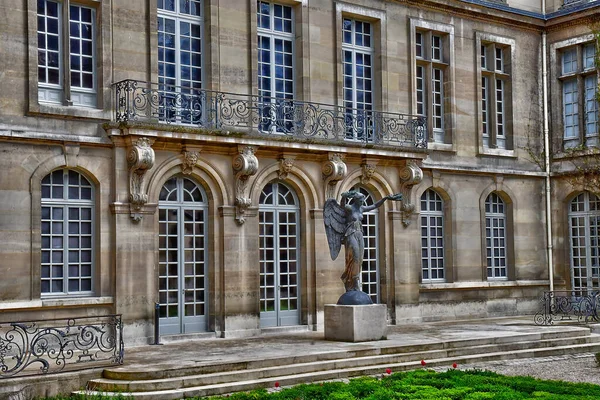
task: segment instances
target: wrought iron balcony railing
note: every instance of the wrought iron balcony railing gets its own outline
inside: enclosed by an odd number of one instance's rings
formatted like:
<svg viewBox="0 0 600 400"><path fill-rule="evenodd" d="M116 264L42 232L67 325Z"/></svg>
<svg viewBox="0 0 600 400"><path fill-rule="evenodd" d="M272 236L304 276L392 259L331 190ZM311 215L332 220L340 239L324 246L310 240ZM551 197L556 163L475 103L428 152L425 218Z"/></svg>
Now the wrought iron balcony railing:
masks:
<svg viewBox="0 0 600 400"><path fill-rule="evenodd" d="M284 135L300 138L320 139L327 141L343 141L385 145L398 147L423 149L427 147L427 140L425 118L404 114L358 109L303 101L211 91L184 87L150 83L132 80L116 82L113 86L115 98L115 122L154 122L190 126L213 130L251 133L265 135Z"/></svg>
<svg viewBox="0 0 600 400"><path fill-rule="evenodd" d="M589 3L597 0L563 0L563 8L566 7L573 5L579 5Z"/></svg>
<svg viewBox="0 0 600 400"><path fill-rule="evenodd" d="M21 376L63 372L97 367L112 364L122 364L124 356L123 331L121 315L107 315L103 316L0 323L0 379Z"/></svg>
<svg viewBox="0 0 600 400"><path fill-rule="evenodd" d="M600 292L596 291L583 289L584 290L562 291L545 291L541 299L542 305L540 311L535 314L534 321L537 325L552 325L555 321L576 320L579 322L598 322L600 319Z"/></svg>

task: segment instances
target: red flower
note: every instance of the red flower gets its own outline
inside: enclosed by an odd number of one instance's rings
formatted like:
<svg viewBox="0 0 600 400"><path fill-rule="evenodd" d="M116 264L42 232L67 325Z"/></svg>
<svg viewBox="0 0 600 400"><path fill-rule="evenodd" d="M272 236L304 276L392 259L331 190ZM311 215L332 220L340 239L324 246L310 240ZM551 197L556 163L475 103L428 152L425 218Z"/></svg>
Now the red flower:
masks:
<svg viewBox="0 0 600 400"><path fill-rule="evenodd" d="M458 366L457 363L453 363L452 366L455 370Z"/></svg>
<svg viewBox="0 0 600 400"><path fill-rule="evenodd" d="M391 374L392 370L389 368L388 367L385 371L388 375Z"/></svg>
<svg viewBox="0 0 600 400"><path fill-rule="evenodd" d="M274 388L279 388L280 386L279 382L276 381L274 385L276 387Z"/></svg>
<svg viewBox="0 0 600 400"><path fill-rule="evenodd" d="M421 365L424 366L426 365L426 362L423 360L421 360Z"/></svg>

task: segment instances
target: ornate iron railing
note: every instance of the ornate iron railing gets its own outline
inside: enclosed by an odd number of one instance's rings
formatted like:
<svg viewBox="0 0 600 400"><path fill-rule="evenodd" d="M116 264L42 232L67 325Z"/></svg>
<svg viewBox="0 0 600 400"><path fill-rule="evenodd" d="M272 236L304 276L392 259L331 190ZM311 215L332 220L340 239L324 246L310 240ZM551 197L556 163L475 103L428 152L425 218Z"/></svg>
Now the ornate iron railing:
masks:
<svg viewBox="0 0 600 400"><path fill-rule="evenodd" d="M427 137L424 117L396 113L366 110L288 99L280 99L270 97L219 92L131 80L116 82L113 86L115 98L115 122L144 121L193 126L213 130L233 131L271 135L286 135L294 137L388 145L392 146L423 149L427 147Z"/></svg>
<svg viewBox="0 0 600 400"><path fill-rule="evenodd" d="M0 324L0 379L9 377L52 373L97 367L108 364L122 364L124 357L123 330L121 315L107 315L107 316L15 322Z"/></svg>
<svg viewBox="0 0 600 400"><path fill-rule="evenodd" d="M596 0L563 0L563 6L561 7L565 7L578 4L583 4L591 2Z"/></svg>
<svg viewBox="0 0 600 400"><path fill-rule="evenodd" d="M540 311L534 315L534 320L537 325L551 325L556 321L575 320L582 322L599 321L600 301L600 291L545 291L541 299L542 307Z"/></svg>

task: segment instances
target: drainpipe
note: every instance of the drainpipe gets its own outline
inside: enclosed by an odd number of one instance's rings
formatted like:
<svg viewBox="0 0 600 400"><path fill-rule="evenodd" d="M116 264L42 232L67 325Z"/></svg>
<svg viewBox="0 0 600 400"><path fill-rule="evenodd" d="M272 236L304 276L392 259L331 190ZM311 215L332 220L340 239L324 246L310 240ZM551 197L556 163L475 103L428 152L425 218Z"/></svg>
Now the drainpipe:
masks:
<svg viewBox="0 0 600 400"><path fill-rule="evenodd" d="M553 276L554 274L553 257L552 226L551 194L550 165L550 148L549 131L548 110L547 63L547 35L545 30L542 34L542 65L543 119L544 151L545 181L546 220L547 233L547 251L548 263L549 285L549 290L553 292L554 288ZM545 0L541 0L542 14L545 15L546 11L546 4Z"/></svg>

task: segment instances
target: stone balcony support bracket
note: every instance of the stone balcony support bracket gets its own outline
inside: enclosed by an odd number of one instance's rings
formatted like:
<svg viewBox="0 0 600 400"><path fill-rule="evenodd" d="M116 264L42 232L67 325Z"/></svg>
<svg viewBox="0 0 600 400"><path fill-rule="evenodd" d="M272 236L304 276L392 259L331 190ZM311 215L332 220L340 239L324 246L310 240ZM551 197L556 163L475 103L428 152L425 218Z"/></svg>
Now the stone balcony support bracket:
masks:
<svg viewBox="0 0 600 400"><path fill-rule="evenodd" d="M129 167L129 181L130 191L129 195L130 211L130 215L134 222L138 222L142 220L142 215L141 211L143 207L148 201L148 196L146 192L145 182L145 175L147 171L153 167L155 160L155 154L152 145L155 140L145 137L133 139L130 144L127 155L127 160Z"/></svg>
<svg viewBox="0 0 600 400"><path fill-rule="evenodd" d="M246 193L249 178L257 173L259 165L258 159L255 155L256 150L256 146L238 146L238 153L233 159L232 165L234 174L235 200L235 216L236 222L240 225L244 224L246 211L251 206L251 200Z"/></svg>
<svg viewBox="0 0 600 400"><path fill-rule="evenodd" d="M399 177L401 182L400 189L400 193L402 193L403 197L400 210L402 214L402 223L405 228L409 226L411 222L411 217L414 212L415 206L411 201L411 191L413 186L421 182L423 178L423 173L421 169L417 164L415 160L409 160L404 167L401 168Z"/></svg>
<svg viewBox="0 0 600 400"><path fill-rule="evenodd" d="M334 198L335 194L335 188L338 182L346 176L347 172L347 166L344 161L345 154L339 153L329 153L328 157L328 161L324 162L322 166L322 173L324 181L326 199Z"/></svg>

